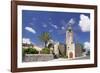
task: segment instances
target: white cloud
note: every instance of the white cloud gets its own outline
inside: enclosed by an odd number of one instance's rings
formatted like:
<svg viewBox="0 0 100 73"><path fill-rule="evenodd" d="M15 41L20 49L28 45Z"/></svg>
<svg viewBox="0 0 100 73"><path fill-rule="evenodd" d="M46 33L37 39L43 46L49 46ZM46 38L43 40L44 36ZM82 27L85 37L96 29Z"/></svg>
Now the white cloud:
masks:
<svg viewBox="0 0 100 73"><path fill-rule="evenodd" d="M23 38L22 40L22 44L23 43L31 44L32 43L29 38Z"/></svg>
<svg viewBox="0 0 100 73"><path fill-rule="evenodd" d="M57 25L55 25L51 22L48 23L53 27L53 28L58 29Z"/></svg>
<svg viewBox="0 0 100 73"><path fill-rule="evenodd" d="M44 23L43 22L43 27L46 28L48 26Z"/></svg>
<svg viewBox="0 0 100 73"><path fill-rule="evenodd" d="M90 48L90 42L84 42L84 48L87 50L91 49Z"/></svg>
<svg viewBox="0 0 100 73"><path fill-rule="evenodd" d="M63 30L66 28L63 26L60 28Z"/></svg>
<svg viewBox="0 0 100 73"><path fill-rule="evenodd" d="M56 29L58 29L57 25L52 24L51 26L55 28Z"/></svg>
<svg viewBox="0 0 100 73"><path fill-rule="evenodd" d="M33 25L34 25L32 22L28 24Z"/></svg>
<svg viewBox="0 0 100 73"><path fill-rule="evenodd" d="M26 30L33 33L34 34L36 34L36 32L33 28L29 27L25 27Z"/></svg>
<svg viewBox="0 0 100 73"><path fill-rule="evenodd" d="M75 22L73 18L72 17L69 21L69 24L74 24Z"/></svg>
<svg viewBox="0 0 100 73"><path fill-rule="evenodd" d="M80 17L79 26L80 26L82 31L85 32L86 32L90 31L90 21L89 17L83 14L81 14Z"/></svg>

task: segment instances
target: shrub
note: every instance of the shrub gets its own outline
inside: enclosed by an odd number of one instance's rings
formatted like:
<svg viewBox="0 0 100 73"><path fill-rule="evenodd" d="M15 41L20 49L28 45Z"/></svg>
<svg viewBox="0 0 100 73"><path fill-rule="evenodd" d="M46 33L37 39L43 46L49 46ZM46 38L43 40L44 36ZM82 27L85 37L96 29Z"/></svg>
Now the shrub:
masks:
<svg viewBox="0 0 100 73"><path fill-rule="evenodd" d="M27 48L29 49L24 49L24 52L22 53L27 54L38 54L38 51L34 48Z"/></svg>
<svg viewBox="0 0 100 73"><path fill-rule="evenodd" d="M64 54L60 54L60 57L63 58L67 58L69 57Z"/></svg>
<svg viewBox="0 0 100 73"><path fill-rule="evenodd" d="M43 48L41 52L41 53L46 54L50 54L50 49L48 48Z"/></svg>
<svg viewBox="0 0 100 73"><path fill-rule="evenodd" d="M22 54L24 57L25 51L24 50L26 49L22 48Z"/></svg>

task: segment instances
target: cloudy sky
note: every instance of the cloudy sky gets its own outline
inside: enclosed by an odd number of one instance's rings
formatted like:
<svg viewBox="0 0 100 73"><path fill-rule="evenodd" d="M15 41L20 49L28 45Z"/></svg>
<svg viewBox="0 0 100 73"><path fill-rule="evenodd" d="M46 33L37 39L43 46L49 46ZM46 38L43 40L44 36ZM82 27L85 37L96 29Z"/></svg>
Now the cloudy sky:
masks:
<svg viewBox="0 0 100 73"><path fill-rule="evenodd" d="M54 12L48 11L50 12L46 11L37 11L27 10L23 10L22 13L22 34L23 42L28 42L28 43L32 42L34 44L38 45L42 45L42 43L39 39L38 36L43 32L49 32L52 38L52 40L57 41L61 43L65 43L65 38L66 33L65 33L68 26L68 23L72 23L72 27L74 32L74 41L79 41L80 43L87 44L84 46L87 46L89 44L90 40L90 14L88 13L79 13L63 12Z"/></svg>

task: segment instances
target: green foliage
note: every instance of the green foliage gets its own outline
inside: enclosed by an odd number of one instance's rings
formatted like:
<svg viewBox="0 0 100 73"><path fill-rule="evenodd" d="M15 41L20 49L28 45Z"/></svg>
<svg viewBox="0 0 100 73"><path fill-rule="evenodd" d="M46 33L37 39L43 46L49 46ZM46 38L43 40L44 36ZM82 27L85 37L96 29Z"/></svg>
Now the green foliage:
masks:
<svg viewBox="0 0 100 73"><path fill-rule="evenodd" d="M89 56L90 56L90 51L88 51L86 55Z"/></svg>
<svg viewBox="0 0 100 73"><path fill-rule="evenodd" d="M82 44L80 44L81 48L84 49L84 45Z"/></svg>
<svg viewBox="0 0 100 73"><path fill-rule="evenodd" d="M25 54L38 54L38 51L34 48L27 48L29 49L24 49L23 52Z"/></svg>
<svg viewBox="0 0 100 73"><path fill-rule="evenodd" d="M79 45L82 50L82 52L85 52L86 51L84 47L84 44L80 43L79 43L77 40L76 45Z"/></svg>
<svg viewBox="0 0 100 73"><path fill-rule="evenodd" d="M40 40L45 43L45 48L47 43L50 39L51 38L49 33L47 32L43 32L39 37Z"/></svg>
<svg viewBox="0 0 100 73"><path fill-rule="evenodd" d="M70 29L67 31L71 32L73 30Z"/></svg>
<svg viewBox="0 0 100 73"><path fill-rule="evenodd" d="M68 57L64 54L60 54L60 57L65 58L66 58Z"/></svg>
<svg viewBox="0 0 100 73"><path fill-rule="evenodd" d="M50 54L50 49L48 48L43 48L41 52L41 53L46 54Z"/></svg>
<svg viewBox="0 0 100 73"><path fill-rule="evenodd" d="M22 54L23 58L25 56L25 52L23 47L22 49Z"/></svg>

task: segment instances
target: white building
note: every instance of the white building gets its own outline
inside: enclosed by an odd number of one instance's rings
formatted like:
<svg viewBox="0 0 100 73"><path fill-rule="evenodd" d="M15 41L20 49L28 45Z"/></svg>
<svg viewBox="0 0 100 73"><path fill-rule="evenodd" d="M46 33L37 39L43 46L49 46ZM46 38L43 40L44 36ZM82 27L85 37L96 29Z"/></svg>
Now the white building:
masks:
<svg viewBox="0 0 100 73"><path fill-rule="evenodd" d="M68 56L68 59L74 59L75 57L75 45L73 39L73 32L71 26L69 26L66 32L66 56Z"/></svg>
<svg viewBox="0 0 100 73"><path fill-rule="evenodd" d="M59 42L55 42L54 47L54 54L58 56L59 55L59 51L58 46L59 48Z"/></svg>
<svg viewBox="0 0 100 73"><path fill-rule="evenodd" d="M40 51L44 48L42 47L41 47L34 45L34 47L39 53L40 55Z"/></svg>

